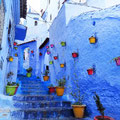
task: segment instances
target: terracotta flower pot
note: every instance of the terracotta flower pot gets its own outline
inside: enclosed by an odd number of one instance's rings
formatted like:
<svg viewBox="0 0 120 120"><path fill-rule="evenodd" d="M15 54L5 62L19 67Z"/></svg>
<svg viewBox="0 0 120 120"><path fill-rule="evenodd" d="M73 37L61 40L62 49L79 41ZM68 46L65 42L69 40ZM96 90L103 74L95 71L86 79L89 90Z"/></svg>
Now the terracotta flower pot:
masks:
<svg viewBox="0 0 120 120"><path fill-rule="evenodd" d="M91 68L87 70L88 74L89 75L93 75L94 71L93 68Z"/></svg>
<svg viewBox="0 0 120 120"><path fill-rule="evenodd" d="M78 53L74 52L73 54L72 52L72 57L74 58L78 57Z"/></svg>
<svg viewBox="0 0 120 120"><path fill-rule="evenodd" d="M64 87L61 87L57 86L56 89L57 96L63 96L64 92Z"/></svg>
<svg viewBox="0 0 120 120"><path fill-rule="evenodd" d="M50 76L43 76L44 81L48 81L49 77Z"/></svg>
<svg viewBox="0 0 120 120"><path fill-rule="evenodd" d="M51 46L52 49L54 46L54 44L49 45Z"/></svg>
<svg viewBox="0 0 120 120"><path fill-rule="evenodd" d="M120 57L117 57L119 58L115 59L117 67L118 66L120 66Z"/></svg>
<svg viewBox="0 0 120 120"><path fill-rule="evenodd" d="M92 37L89 38L89 42L92 44L96 43L96 38L92 36Z"/></svg>
<svg viewBox="0 0 120 120"><path fill-rule="evenodd" d="M58 56L54 56L54 60L57 60L58 58Z"/></svg>
<svg viewBox="0 0 120 120"><path fill-rule="evenodd" d="M48 86L50 95L51 93L55 93L55 89L57 88L54 87L49 87Z"/></svg>
<svg viewBox="0 0 120 120"><path fill-rule="evenodd" d="M9 61L12 62L13 62L13 57L9 57Z"/></svg>
<svg viewBox="0 0 120 120"><path fill-rule="evenodd" d="M62 46L66 46L66 42L63 42L62 40L61 45Z"/></svg>
<svg viewBox="0 0 120 120"><path fill-rule="evenodd" d="M116 120L108 116L104 116L105 120ZM98 118L102 118L102 116L96 116L95 115L94 120L101 120Z"/></svg>
<svg viewBox="0 0 120 120"><path fill-rule="evenodd" d="M84 116L84 112L86 105L72 105L73 110L75 118L83 118Z"/></svg>

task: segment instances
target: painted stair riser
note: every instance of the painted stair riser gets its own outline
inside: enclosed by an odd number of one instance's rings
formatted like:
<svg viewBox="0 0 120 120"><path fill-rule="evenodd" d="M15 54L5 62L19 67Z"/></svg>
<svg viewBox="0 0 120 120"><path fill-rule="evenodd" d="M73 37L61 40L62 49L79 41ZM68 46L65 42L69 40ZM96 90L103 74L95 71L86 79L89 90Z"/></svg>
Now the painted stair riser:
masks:
<svg viewBox="0 0 120 120"><path fill-rule="evenodd" d="M40 92L48 91L48 89L44 89L43 87L43 89L39 88L35 89L37 88L20 88L21 91L34 91L32 92L37 91L42 91Z"/></svg>
<svg viewBox="0 0 120 120"><path fill-rule="evenodd" d="M55 107L71 107L71 103L69 102L61 102L63 103L59 102L25 102L27 103L21 102L16 102L15 104L14 102L14 107L17 108L29 109L30 108L42 108Z"/></svg>
<svg viewBox="0 0 120 120"><path fill-rule="evenodd" d="M24 111L15 111L11 112L11 115L18 118L31 119L31 118L34 119L49 118L53 117L51 118L61 117L72 117L73 116L73 112L72 109L68 109L60 110L56 109L58 110L50 110L38 111L40 110L34 111L28 111L30 110Z"/></svg>
<svg viewBox="0 0 120 120"><path fill-rule="evenodd" d="M39 101L42 100L40 101L44 100L48 100L49 101L54 99L54 96L49 96L45 95L43 96L13 96L13 100L22 101Z"/></svg>

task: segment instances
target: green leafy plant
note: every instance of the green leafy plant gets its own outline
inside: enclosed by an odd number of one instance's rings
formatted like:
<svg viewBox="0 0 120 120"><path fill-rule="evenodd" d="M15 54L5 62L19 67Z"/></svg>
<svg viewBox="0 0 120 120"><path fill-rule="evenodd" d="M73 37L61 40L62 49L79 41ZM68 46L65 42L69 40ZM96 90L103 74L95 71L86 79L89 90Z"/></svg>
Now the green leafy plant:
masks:
<svg viewBox="0 0 120 120"><path fill-rule="evenodd" d="M64 76L62 79L56 80L57 82L59 87L64 87L66 83L66 80Z"/></svg>
<svg viewBox="0 0 120 120"><path fill-rule="evenodd" d="M49 70L45 70L44 73L41 73L45 76L48 76L49 72Z"/></svg>
<svg viewBox="0 0 120 120"><path fill-rule="evenodd" d="M96 105L98 109L97 109L100 113L102 117L103 118L97 118L100 120L106 120L104 117L104 111L105 109L102 104L100 100L100 97L95 93L94 92L95 96L93 96L94 99L96 103Z"/></svg>
<svg viewBox="0 0 120 120"><path fill-rule="evenodd" d="M47 87L54 87L53 84L51 84Z"/></svg>
<svg viewBox="0 0 120 120"><path fill-rule="evenodd" d="M69 88L71 88L72 92L71 90L70 94L73 98L75 101L73 104L76 105L83 105L83 103L84 95L81 95L81 89L80 91L79 81L76 74L74 73L75 80L74 78L73 83L73 84L75 88L73 89L70 85Z"/></svg>
<svg viewBox="0 0 120 120"><path fill-rule="evenodd" d="M115 61L119 59L120 59L120 56L114 58L110 61L113 62L111 61Z"/></svg>
<svg viewBox="0 0 120 120"><path fill-rule="evenodd" d="M29 67L29 68L25 70L29 73L31 73L33 69L31 68L33 67Z"/></svg>
<svg viewBox="0 0 120 120"><path fill-rule="evenodd" d="M7 85L10 86L19 86L19 83L13 82L7 82Z"/></svg>

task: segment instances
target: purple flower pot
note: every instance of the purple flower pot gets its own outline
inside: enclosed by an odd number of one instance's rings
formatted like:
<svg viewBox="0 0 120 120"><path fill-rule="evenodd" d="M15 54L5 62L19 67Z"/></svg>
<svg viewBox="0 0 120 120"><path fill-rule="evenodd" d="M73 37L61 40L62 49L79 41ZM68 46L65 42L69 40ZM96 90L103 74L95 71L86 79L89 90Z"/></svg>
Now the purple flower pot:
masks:
<svg viewBox="0 0 120 120"><path fill-rule="evenodd" d="M118 58L114 61L116 61L116 65L119 66L120 66L120 58Z"/></svg>

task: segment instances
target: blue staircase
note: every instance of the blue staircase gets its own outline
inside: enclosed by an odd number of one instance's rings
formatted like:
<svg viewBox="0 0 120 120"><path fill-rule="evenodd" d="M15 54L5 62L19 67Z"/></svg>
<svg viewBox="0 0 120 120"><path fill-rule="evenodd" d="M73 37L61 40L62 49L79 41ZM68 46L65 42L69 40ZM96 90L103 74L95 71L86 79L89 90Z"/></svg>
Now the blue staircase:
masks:
<svg viewBox="0 0 120 120"><path fill-rule="evenodd" d="M19 88L16 95L12 97L14 102L13 101L14 108L11 112L11 114L12 120L75 120L75 118L73 116L73 112L71 106L71 102L67 101L61 98L63 97L58 97L58 96L54 94L50 95L48 92L48 88L46 87L51 83L49 82L43 82L39 80L41 79L31 78L27 78L24 76L18 76L18 77L20 84ZM83 120L92 120L86 118ZM84 119L79 119L82 120Z"/></svg>

